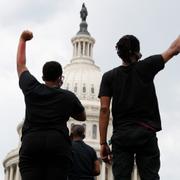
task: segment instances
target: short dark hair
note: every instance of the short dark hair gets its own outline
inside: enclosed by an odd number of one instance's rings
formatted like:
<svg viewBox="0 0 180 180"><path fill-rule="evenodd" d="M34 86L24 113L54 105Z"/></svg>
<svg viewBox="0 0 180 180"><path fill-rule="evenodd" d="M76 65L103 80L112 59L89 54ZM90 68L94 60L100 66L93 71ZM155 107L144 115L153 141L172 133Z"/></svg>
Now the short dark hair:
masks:
<svg viewBox="0 0 180 180"><path fill-rule="evenodd" d="M126 35L119 39L119 40L116 45L116 48L118 56L126 63L132 63L130 59L130 56L135 52L139 52L140 50L140 43L139 41L135 36L131 35Z"/></svg>
<svg viewBox="0 0 180 180"><path fill-rule="evenodd" d="M85 127L83 125L79 125L75 124L77 125L73 125L71 129L71 136L74 137L81 137L83 140L85 137Z"/></svg>
<svg viewBox="0 0 180 180"><path fill-rule="evenodd" d="M61 64L55 61L48 61L50 62L46 62L43 67L42 71L43 75L43 80L46 81L54 81L58 79L62 74L62 69Z"/></svg>

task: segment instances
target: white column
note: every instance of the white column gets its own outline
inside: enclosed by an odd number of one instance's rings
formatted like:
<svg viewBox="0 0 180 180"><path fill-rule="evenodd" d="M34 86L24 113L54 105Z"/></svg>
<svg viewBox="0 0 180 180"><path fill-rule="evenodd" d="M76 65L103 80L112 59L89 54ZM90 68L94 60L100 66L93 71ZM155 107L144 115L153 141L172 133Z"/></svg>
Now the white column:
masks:
<svg viewBox="0 0 180 180"><path fill-rule="evenodd" d="M9 180L9 169L10 168L6 167L5 174L5 180Z"/></svg>
<svg viewBox="0 0 180 180"><path fill-rule="evenodd" d="M83 56L85 56L85 41L83 41Z"/></svg>
<svg viewBox="0 0 180 180"><path fill-rule="evenodd" d="M9 180L13 180L13 166L10 166L10 171Z"/></svg>
<svg viewBox="0 0 180 180"><path fill-rule="evenodd" d="M18 165L16 165L15 180L20 180L20 174Z"/></svg>
<svg viewBox="0 0 180 180"><path fill-rule="evenodd" d="M83 55L87 56L87 47L88 43L89 42L85 41L85 54Z"/></svg>
<svg viewBox="0 0 180 180"><path fill-rule="evenodd" d="M138 165L134 164L133 171L131 177L132 180L140 180L140 178L138 172L137 166Z"/></svg>
<svg viewBox="0 0 180 180"><path fill-rule="evenodd" d="M112 165L107 165L108 169L108 180L113 180L112 167Z"/></svg>
<svg viewBox="0 0 180 180"><path fill-rule="evenodd" d="M141 180L139 174L137 170L137 180Z"/></svg>
<svg viewBox="0 0 180 180"><path fill-rule="evenodd" d="M76 56L78 56L79 46L78 48L79 44L78 41L77 43L76 41Z"/></svg>
<svg viewBox="0 0 180 180"><path fill-rule="evenodd" d="M131 180L137 180L136 177L136 173L135 166L134 164L133 170L131 176Z"/></svg>
<svg viewBox="0 0 180 180"><path fill-rule="evenodd" d="M101 172L100 180L105 180L105 163L103 162L102 161Z"/></svg>
<svg viewBox="0 0 180 180"><path fill-rule="evenodd" d="M87 56L89 56L89 41L87 44L87 48L86 46L87 50Z"/></svg>
<svg viewBox="0 0 180 180"><path fill-rule="evenodd" d="M89 55L91 58L91 50L92 46L90 42L89 44Z"/></svg>
<svg viewBox="0 0 180 180"><path fill-rule="evenodd" d="M75 43L73 43L73 58L75 55Z"/></svg>
<svg viewBox="0 0 180 180"><path fill-rule="evenodd" d="M78 56L80 56L81 50L81 45L79 40L78 45Z"/></svg>
<svg viewBox="0 0 180 180"><path fill-rule="evenodd" d="M93 43L91 46L91 57L93 57Z"/></svg>

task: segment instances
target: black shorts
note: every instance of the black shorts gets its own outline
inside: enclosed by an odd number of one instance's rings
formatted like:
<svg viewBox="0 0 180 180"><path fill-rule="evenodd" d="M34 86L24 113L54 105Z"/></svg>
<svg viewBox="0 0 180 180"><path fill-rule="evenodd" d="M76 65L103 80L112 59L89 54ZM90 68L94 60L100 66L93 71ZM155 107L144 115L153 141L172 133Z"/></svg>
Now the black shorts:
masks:
<svg viewBox="0 0 180 180"><path fill-rule="evenodd" d="M61 133L55 130L51 130L49 131L32 132L28 134L27 134L23 137L22 144L19 153L19 166L21 175L23 180L67 180L67 176L71 165L71 146L70 142L65 139Z"/></svg>
<svg viewBox="0 0 180 180"><path fill-rule="evenodd" d="M159 180L159 176L158 174L160 166L160 154L157 141L156 134L156 133L150 131L142 127L138 127L130 129L123 131L117 134L113 135L112 140L113 165L112 168L113 170L114 180L131 180L131 175L133 168L135 159L137 166L140 177L143 180Z"/></svg>

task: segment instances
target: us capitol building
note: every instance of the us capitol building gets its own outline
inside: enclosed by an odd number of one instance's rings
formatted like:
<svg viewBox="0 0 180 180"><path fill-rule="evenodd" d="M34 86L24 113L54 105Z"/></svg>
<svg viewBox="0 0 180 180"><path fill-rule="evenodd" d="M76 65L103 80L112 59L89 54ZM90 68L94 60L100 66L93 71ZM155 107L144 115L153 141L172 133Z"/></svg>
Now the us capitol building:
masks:
<svg viewBox="0 0 180 180"><path fill-rule="evenodd" d="M100 104L98 97L99 87L102 75L99 67L95 63L93 59L93 48L95 43L95 39L91 36L87 29L88 26L86 21L87 13L87 9L83 3L80 13L81 18L80 29L79 31L71 40L73 47L73 55L69 65L68 63L64 68L64 72L65 80L64 78L63 88L74 92L81 101L85 108L87 117L87 120L84 122L75 121L72 117L68 122L69 130L73 124L81 124L85 126L86 131L86 135L85 142L91 146L96 150L98 157L100 148L99 143L99 129L98 120L99 116ZM18 156L19 148L21 143L19 139L18 147L7 154L3 163L5 175L5 180L21 180L18 165ZM106 164L101 161L101 174L95 179L100 180L113 180L111 166ZM132 174L132 180L140 180L137 171L136 164ZM110 121L108 132L108 139L110 139L112 132L112 121ZM20 140L23 121L18 125L17 129Z"/></svg>

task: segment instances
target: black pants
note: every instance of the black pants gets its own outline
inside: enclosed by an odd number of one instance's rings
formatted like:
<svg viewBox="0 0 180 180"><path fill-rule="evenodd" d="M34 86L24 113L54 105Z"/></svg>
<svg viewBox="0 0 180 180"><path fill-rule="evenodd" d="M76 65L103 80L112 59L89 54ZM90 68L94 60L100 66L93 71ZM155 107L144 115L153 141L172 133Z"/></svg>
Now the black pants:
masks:
<svg viewBox="0 0 180 180"><path fill-rule="evenodd" d="M20 149L19 156L19 165L20 171L22 178L22 180L67 180L67 176L71 165L71 147L69 142L64 138L62 134L57 131L52 130L50 131L32 132L24 136L22 141L22 145Z"/></svg>
<svg viewBox="0 0 180 180"><path fill-rule="evenodd" d="M112 142L113 164L112 168L113 170L114 180L131 180L131 175L133 168L134 164L134 160L136 160L136 162L139 173L141 180L159 180L159 176L158 174L160 166L160 154L157 142L156 134L142 127L134 127L134 128L122 131L112 136Z"/></svg>

